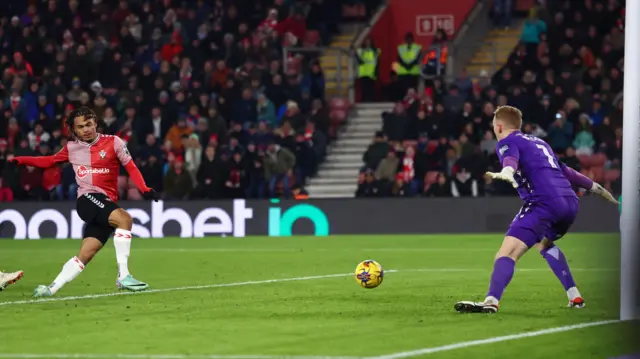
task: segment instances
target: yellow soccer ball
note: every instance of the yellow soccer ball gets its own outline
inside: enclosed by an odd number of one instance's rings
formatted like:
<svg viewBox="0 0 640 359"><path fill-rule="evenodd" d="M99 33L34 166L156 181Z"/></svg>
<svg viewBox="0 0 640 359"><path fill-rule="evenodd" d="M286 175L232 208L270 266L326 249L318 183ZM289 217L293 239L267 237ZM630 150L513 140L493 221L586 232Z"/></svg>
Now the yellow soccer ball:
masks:
<svg viewBox="0 0 640 359"><path fill-rule="evenodd" d="M384 272L382 266L374 260L366 260L358 264L355 273L355 278L359 285L365 288L370 289L378 287L382 283L384 276Z"/></svg>

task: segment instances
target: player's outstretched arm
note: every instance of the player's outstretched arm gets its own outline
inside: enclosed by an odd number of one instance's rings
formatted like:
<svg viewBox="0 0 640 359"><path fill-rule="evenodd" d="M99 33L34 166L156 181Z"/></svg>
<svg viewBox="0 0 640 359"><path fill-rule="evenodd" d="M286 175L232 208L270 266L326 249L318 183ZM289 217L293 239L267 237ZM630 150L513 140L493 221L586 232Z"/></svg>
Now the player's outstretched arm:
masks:
<svg viewBox="0 0 640 359"><path fill-rule="evenodd" d="M50 168L56 166L57 164L64 163L69 161L69 157L66 145L64 148L54 155L50 156L19 156L13 158L12 162L18 165L30 166L38 168Z"/></svg>
<svg viewBox="0 0 640 359"><path fill-rule="evenodd" d="M124 167L137 188L141 191L145 199L153 200L157 201L159 198L159 194L153 189L147 186L143 177L132 158L124 142L119 137L115 137L114 144L114 149L120 162Z"/></svg>
<svg viewBox="0 0 640 359"><path fill-rule="evenodd" d="M608 201L617 204L619 203L609 191L596 182L587 177L562 163L561 164L562 172L572 185L585 189L593 193L600 195Z"/></svg>
<svg viewBox="0 0 640 359"><path fill-rule="evenodd" d="M488 172L485 174L493 179L503 180L510 183L514 188L518 187L517 183L514 177L514 175L518 167L518 161L516 157L511 156L507 156L502 159L502 163L503 167L502 171L497 173L492 172Z"/></svg>

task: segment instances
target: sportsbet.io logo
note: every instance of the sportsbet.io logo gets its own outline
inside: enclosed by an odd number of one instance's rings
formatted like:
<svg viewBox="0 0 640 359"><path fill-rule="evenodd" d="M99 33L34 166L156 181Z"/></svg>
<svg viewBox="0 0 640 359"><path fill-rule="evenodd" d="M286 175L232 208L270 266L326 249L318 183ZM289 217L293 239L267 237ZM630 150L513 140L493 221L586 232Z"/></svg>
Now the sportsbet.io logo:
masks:
<svg viewBox="0 0 640 359"><path fill-rule="evenodd" d="M86 177L87 175L92 174L107 174L111 171L107 168L88 168L85 166L79 166L77 170L77 172L78 178L82 179Z"/></svg>
<svg viewBox="0 0 640 359"><path fill-rule="evenodd" d="M328 219L324 212L316 206L304 203L295 205L289 208L283 213L281 207L271 207L269 210L269 217L268 232L269 236L292 236L293 226L297 220L305 218L309 220L313 223L315 230L315 236L325 236L329 235L330 227ZM270 202L277 205L280 200L274 199Z"/></svg>
<svg viewBox="0 0 640 359"><path fill-rule="evenodd" d="M134 220L132 235L143 238L159 238L171 235L176 235L183 238L214 236L223 236L246 237L248 228L251 234L274 236L292 236L295 224L299 221L306 221L313 225L313 236L326 236L330 234L330 224L326 215L319 207L306 203L297 203L283 210L279 200L272 200L267 208L260 206L260 216L254 218L255 208L247 207L247 201L243 199L233 200L232 208L226 209L215 207L205 208L199 211L188 211L179 207L166 207L164 202L152 202L150 210L138 208L127 209ZM45 208L34 213L27 219L22 213L14 209L0 210L0 236L11 236L16 239L35 239L46 238L67 239L81 239L84 224L75 210L65 213L53 208ZM169 228L170 234L166 234L165 224ZM14 227L13 231L5 227Z"/></svg>

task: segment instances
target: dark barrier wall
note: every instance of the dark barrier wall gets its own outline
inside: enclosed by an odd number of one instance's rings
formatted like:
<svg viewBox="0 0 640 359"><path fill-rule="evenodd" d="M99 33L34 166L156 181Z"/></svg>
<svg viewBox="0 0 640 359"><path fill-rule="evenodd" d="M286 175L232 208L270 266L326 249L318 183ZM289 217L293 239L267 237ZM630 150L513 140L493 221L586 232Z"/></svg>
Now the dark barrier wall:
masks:
<svg viewBox="0 0 640 359"><path fill-rule="evenodd" d="M439 199L410 198L406 199L336 199L301 201L249 201L245 200L176 202L121 202L122 208L127 208L134 218L133 234L140 237L161 237L165 236L198 237L227 235L241 237L249 235L280 236L300 234L324 236L330 234L392 234L504 232L520 208L522 202L517 198ZM81 238L83 223L77 215L74 202L58 203L33 203L13 203L9 206L0 207L0 238L30 239L49 238ZM618 209L599 198L588 197L581 200L580 214L572 230L576 232L619 232Z"/></svg>

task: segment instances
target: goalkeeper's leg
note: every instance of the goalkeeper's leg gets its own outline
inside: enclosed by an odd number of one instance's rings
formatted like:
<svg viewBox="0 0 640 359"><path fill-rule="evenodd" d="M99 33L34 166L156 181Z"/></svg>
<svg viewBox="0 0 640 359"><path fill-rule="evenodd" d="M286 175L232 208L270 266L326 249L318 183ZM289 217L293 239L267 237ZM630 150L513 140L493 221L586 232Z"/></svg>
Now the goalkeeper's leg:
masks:
<svg viewBox="0 0 640 359"><path fill-rule="evenodd" d="M552 241L547 238L534 246L538 249L549 265L551 269L563 286L567 294L569 301L568 307L581 308L585 307L585 302L577 288L576 284L571 273L567 260L562 251Z"/></svg>
<svg viewBox="0 0 640 359"><path fill-rule="evenodd" d="M503 243L495 258L493 270L488 291L485 300L482 302L462 301L455 304L456 311L463 313L497 313L499 306L499 302L506 288L512 279L514 274L516 261L528 251L529 247L525 242L511 235L507 235L504 239Z"/></svg>

